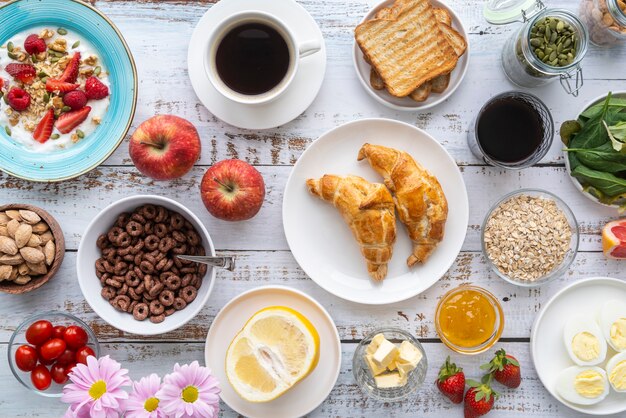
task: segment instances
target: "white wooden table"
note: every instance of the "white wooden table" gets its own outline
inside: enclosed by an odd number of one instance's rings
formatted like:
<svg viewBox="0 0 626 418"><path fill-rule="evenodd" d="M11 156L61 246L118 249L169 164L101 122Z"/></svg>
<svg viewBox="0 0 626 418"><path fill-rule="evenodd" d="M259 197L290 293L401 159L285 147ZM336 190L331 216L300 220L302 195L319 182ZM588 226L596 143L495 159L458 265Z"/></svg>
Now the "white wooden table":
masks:
<svg viewBox="0 0 626 418"><path fill-rule="evenodd" d="M202 361L205 336L214 316L227 301L245 290L268 284L282 284L304 291L322 303L335 319L342 341L344 363L335 389L311 417L426 417L462 417L462 407L445 402L432 383L443 360L450 354L470 377L478 377L478 368L492 353L472 357L456 355L439 342L433 323L434 307L444 291L463 283L474 283L490 290L501 300L507 321L500 345L520 359L524 381L517 391L505 391L489 417L580 417L550 396L534 372L529 352L529 334L535 315L552 295L568 283L590 276L626 277L623 263L605 260L600 251L600 228L617 213L592 203L577 192L564 171L561 144L557 137L547 157L538 166L515 173L485 166L468 151L465 136L473 115L490 96L513 88L500 68L500 51L505 40L517 26L491 27L482 17L481 0L448 0L448 4L462 17L468 31L471 48L470 68L463 84L448 102L424 113L397 113L378 104L366 94L357 80L352 63L353 28L376 0L299 0L320 25L328 47L328 69L319 97L303 115L285 126L267 131L244 131L228 125L213 117L196 98L187 75L187 47L192 31L213 0L100 0L93 2L119 26L134 53L139 72L139 101L133 128L155 113L172 113L188 119L197 126L203 141L202 158L191 173L179 181L158 184L138 173L129 159L127 141L100 167L75 180L51 185L31 183L0 174L0 203L25 202L43 207L59 219L67 240L67 253L59 275L44 287L26 296L0 295L0 358L5 358L11 332L27 316L45 309L65 310L83 318L97 333L104 352L121 362L135 379L153 372L166 374L176 362ZM288 250L281 223L282 194L288 174L302 151L323 132L343 123L365 117L386 117L405 121L428 131L447 148L463 172L470 199L470 221L463 250L448 273L427 292L404 302L388 306L370 307L347 302L325 292L305 275ZM76 248L89 221L103 208L119 198L140 193L154 193L174 198L191 208L207 226L220 253L237 256L238 266L235 272L218 271L216 287L207 305L193 321L177 331L155 337L143 338L118 331L99 319L85 302L76 283ZM479 228L488 207L503 194L524 187L541 187L558 194L571 206L580 224L581 250L567 275L550 284L537 289L524 289L505 283L489 271L480 253ZM364 396L354 382L351 369L352 354L360 338L380 325L398 326L417 335L424 344L430 365L425 385L412 400L396 404L380 404ZM262 211L252 220L239 223L222 222L210 216L203 207L198 191L200 179L208 166L224 158L241 158L256 166L265 178L268 193ZM626 87L626 49L607 51L592 47L584 61L585 86L578 98L568 97L557 83L532 91L543 99L552 112L556 125L577 115L578 111L590 98ZM59 417L66 408L59 402L29 393L13 379L5 359L0 361L0 417ZM547 0L550 7L578 8L575 0ZM222 404L224 418L238 415Z"/></svg>

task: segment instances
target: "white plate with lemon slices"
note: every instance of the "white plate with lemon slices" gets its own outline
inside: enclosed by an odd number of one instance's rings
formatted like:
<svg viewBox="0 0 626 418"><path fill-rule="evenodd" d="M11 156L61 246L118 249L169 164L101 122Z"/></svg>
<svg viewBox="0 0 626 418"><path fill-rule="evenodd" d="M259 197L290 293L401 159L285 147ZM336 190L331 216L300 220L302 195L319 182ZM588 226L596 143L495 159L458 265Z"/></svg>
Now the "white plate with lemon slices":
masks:
<svg viewBox="0 0 626 418"><path fill-rule="evenodd" d="M595 404L585 405L569 401L560 394L569 392L568 397L577 397L572 384L570 390L565 384L581 371L573 368L572 377L561 380L561 373L565 370L577 365L571 359L565 344L564 332L568 319L572 318L578 331L586 331L584 323L590 321L597 322L602 337L609 327L605 315L600 314L603 307L609 302L617 301L626 302L626 281L617 279L600 277L576 281L560 291L545 304L537 317L531 333L531 353L535 368L541 381L552 396L571 409L591 415L605 415L616 414L626 411L626 392L619 393L608 383L608 393L604 399ZM605 360L594 366L604 370L611 370L615 361L610 362L618 353L608 344ZM573 317L583 315L580 321ZM622 315L609 314L614 318ZM619 357L626 355L624 350Z"/></svg>
<svg viewBox="0 0 626 418"><path fill-rule="evenodd" d="M335 324L329 314L318 302L301 292L282 286L266 286L242 293L226 304L215 318L208 333L205 348L205 362L221 383L221 399L237 413L250 418L300 417L308 414L326 399L334 386L339 374L341 363L341 345Z"/></svg>

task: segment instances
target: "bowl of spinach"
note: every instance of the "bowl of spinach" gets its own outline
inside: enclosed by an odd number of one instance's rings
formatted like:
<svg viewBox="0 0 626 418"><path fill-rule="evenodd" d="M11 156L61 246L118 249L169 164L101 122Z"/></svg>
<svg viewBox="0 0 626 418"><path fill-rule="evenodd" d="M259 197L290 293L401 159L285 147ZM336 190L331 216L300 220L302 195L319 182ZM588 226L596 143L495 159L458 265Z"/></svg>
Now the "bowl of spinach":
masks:
<svg viewBox="0 0 626 418"><path fill-rule="evenodd" d="M626 211L626 92L616 92L596 99L582 111L576 120L565 121L561 126L560 131L561 139L565 145L566 167L574 183L583 194L594 201L607 206L615 207L622 211Z"/></svg>

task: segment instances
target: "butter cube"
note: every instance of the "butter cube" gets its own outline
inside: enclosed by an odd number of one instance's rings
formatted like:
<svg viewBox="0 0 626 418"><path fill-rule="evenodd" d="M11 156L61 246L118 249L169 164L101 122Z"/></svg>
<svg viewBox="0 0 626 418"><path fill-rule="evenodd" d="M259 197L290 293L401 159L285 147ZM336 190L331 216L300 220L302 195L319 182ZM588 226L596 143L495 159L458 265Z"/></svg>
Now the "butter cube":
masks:
<svg viewBox="0 0 626 418"><path fill-rule="evenodd" d="M365 357L366 362L368 365L373 375L376 376L381 374L386 371L386 368L378 365L373 361L372 356L371 354L366 354Z"/></svg>
<svg viewBox="0 0 626 418"><path fill-rule="evenodd" d="M406 378L402 378L398 372L392 372L375 377L375 382L377 387L382 389L387 388L391 388L400 387L404 386L407 382Z"/></svg>
<svg viewBox="0 0 626 418"><path fill-rule="evenodd" d="M395 358L387 367L387 368L389 371L393 371L397 369L397 364Z"/></svg>
<svg viewBox="0 0 626 418"><path fill-rule="evenodd" d="M380 345L376 351L373 356L373 360L378 365L385 368L397 357L399 352L398 347L394 344L387 340L384 340Z"/></svg>
<svg viewBox="0 0 626 418"><path fill-rule="evenodd" d="M421 360L423 356L420 350L408 341L403 341L400 346L398 356L396 360L398 371L401 377L406 378L409 372L415 369Z"/></svg>
<svg viewBox="0 0 626 418"><path fill-rule="evenodd" d="M381 333L376 335L375 335L366 349L366 353L369 354L374 354L382 342L386 340L383 334Z"/></svg>

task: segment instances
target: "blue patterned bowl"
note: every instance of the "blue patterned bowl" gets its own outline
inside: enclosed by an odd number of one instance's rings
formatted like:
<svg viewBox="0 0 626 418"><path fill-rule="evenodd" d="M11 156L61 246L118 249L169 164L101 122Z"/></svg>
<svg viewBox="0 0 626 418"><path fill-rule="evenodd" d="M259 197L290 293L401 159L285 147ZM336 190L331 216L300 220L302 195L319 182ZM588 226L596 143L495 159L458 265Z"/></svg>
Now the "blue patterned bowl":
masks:
<svg viewBox="0 0 626 418"><path fill-rule="evenodd" d="M63 27L75 32L93 44L109 73L111 96L109 107L99 127L91 134L71 147L45 154L33 152L8 137L4 131L0 131L0 170L16 177L32 181L53 182L71 179L92 170L110 156L123 140L131 124L135 111L137 96L137 76L135 64L131 52L120 32L110 20L95 8L77 0L16 0L0 7L0 45L4 44L15 34L36 26Z"/></svg>

